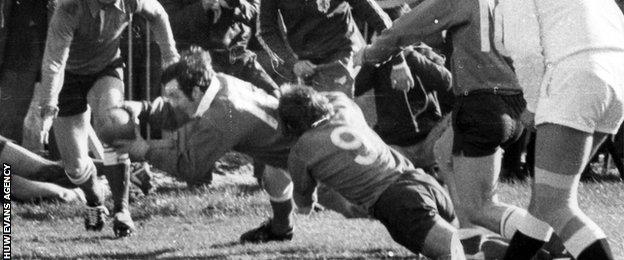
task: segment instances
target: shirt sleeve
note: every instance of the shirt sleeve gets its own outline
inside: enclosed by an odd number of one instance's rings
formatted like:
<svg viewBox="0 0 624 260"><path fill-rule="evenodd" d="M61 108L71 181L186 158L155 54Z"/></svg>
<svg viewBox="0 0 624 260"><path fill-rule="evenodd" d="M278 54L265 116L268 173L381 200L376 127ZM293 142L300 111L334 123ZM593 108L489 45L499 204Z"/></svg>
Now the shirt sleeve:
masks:
<svg viewBox="0 0 624 260"><path fill-rule="evenodd" d="M367 48L364 57L365 61L375 63L381 63L400 52L402 48L419 42L429 43L437 40L442 32L447 29L462 22L466 22L470 15L470 9L465 6L460 6L463 1L453 0L427 0L416 7L406 14L394 21L392 27L382 32L372 45Z"/></svg>
<svg viewBox="0 0 624 260"><path fill-rule="evenodd" d="M316 191L317 182L309 173L304 160L293 150L293 151L289 157L288 163L288 167L293 183L294 187L293 192L293 198L298 208L302 208L311 207L316 199L314 195L315 189Z"/></svg>
<svg viewBox="0 0 624 260"><path fill-rule="evenodd" d="M167 13L161 4L155 0L136 0L136 13L137 13L145 17L151 24L151 30L154 35L154 39L159 45L162 57L163 64L169 64L178 60L179 55L175 46L175 42Z"/></svg>
<svg viewBox="0 0 624 260"><path fill-rule="evenodd" d="M258 33L258 39L263 47L271 57L271 59L280 63L283 63L286 68L291 69L297 61L298 59L290 49L281 29L279 19L281 19L278 8L278 0L262 0L260 7Z"/></svg>
<svg viewBox="0 0 624 260"><path fill-rule="evenodd" d="M79 17L83 11L75 1L62 1L57 8L52 17L49 24L47 37L42 65L41 86L42 84L42 97L39 105L44 106L54 106L58 105L58 97L62 87L65 66L68 58L71 44L74 34L75 29L77 28Z"/></svg>

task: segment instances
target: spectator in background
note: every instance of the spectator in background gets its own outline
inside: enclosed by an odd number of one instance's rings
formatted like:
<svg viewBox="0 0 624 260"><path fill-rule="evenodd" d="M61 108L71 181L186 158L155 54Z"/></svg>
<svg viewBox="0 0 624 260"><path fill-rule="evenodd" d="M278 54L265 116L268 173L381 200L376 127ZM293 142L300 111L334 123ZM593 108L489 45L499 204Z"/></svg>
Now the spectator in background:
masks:
<svg viewBox="0 0 624 260"><path fill-rule="evenodd" d="M398 150L404 153L417 167L428 168L436 164L432 156L422 156L430 153L423 152L425 144L421 143L442 118L443 114L438 99L438 95L452 95L451 88L451 74L444 66L445 59L441 56L434 52L432 48L424 44L410 46L402 52L409 67L414 81L414 87L408 91L394 89L391 78L392 64L388 63L377 66L365 63L356 78L355 85L355 95L359 96L374 88L374 95L376 111L376 123L373 129L387 144L392 145ZM394 20L411 10L405 1L377 1L390 18ZM363 32L368 38L373 38L375 31L370 30ZM362 23L362 28L368 28L367 24Z"/></svg>
<svg viewBox="0 0 624 260"><path fill-rule="evenodd" d="M23 137L23 123L33 96L35 84L39 79L49 17L51 17L55 4L55 0L0 0L0 123L0 134L21 144Z"/></svg>
<svg viewBox="0 0 624 260"><path fill-rule="evenodd" d="M260 7L258 36L261 43L273 60L281 65L277 70L290 82L303 81L308 83L320 91L341 91L350 97L354 96L354 79L356 72L352 60L353 53L363 46L364 42L356 26L353 15L357 16L368 23L375 31L379 32L389 27L391 23L386 14L372 0L360 1L327 0L309 1L274 0L263 0ZM409 69L402 56L397 56L393 61L392 77L393 83L399 89L411 89L414 84ZM281 27L280 14L282 18L285 29Z"/></svg>
<svg viewBox="0 0 624 260"><path fill-rule="evenodd" d="M252 35L252 28L256 22L260 0L159 0L169 15L171 26L179 49L186 49L193 45L197 45L208 51L213 58L213 66L216 71L228 74L249 82L274 96L278 96L278 86L265 71L256 60L256 55L246 48Z"/></svg>

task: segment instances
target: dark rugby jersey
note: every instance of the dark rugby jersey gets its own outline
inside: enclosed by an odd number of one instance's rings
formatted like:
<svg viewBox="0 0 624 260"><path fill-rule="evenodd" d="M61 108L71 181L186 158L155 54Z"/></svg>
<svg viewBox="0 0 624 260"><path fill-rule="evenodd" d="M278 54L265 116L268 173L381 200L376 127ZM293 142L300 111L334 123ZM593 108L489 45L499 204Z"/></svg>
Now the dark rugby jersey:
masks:
<svg viewBox="0 0 624 260"><path fill-rule="evenodd" d="M494 44L494 26L492 14L493 7L488 0L427 0L418 5L408 13L395 20L393 26L380 35L366 52L365 59L370 62L383 62L393 55L400 52L402 48L420 42L424 42L430 45L437 42L442 32L446 30L453 43L453 54L451 58L454 93L460 95L478 89L490 89L521 90L509 60L501 54Z"/></svg>
<svg viewBox="0 0 624 260"><path fill-rule="evenodd" d="M215 162L229 151L237 151L248 155L269 165L282 169L286 168L289 149L293 142L291 138L284 137L281 133L282 124L278 121L277 112L278 100L274 97L246 82L231 76L219 73L214 78L205 95L212 95L206 107L198 109L195 118L185 120L175 116L170 105L164 102L160 98L151 104L149 110L149 123L162 125L166 129L176 129L174 142L170 147L150 148L146 156L148 160L156 167L191 181L204 175L211 173Z"/></svg>
<svg viewBox="0 0 624 260"><path fill-rule="evenodd" d="M359 18L368 22L377 32L389 27L391 22L387 15L371 0L262 0L260 7L259 20L259 39L264 43L264 48L271 51L280 59L284 61L287 68L291 68L297 60L313 60L325 63L334 54L344 52L352 52L364 46L364 41L359 33L351 12ZM284 40L279 21L279 13L283 18L287 41Z"/></svg>
<svg viewBox="0 0 624 260"><path fill-rule="evenodd" d="M383 191L390 185L396 181L400 174L414 169L411 163L404 157L384 143L381 139L367 124L359 107L344 94L335 92L328 94L336 113L327 121L303 134L291 150L288 163L288 168L294 184L294 199L298 206L305 207L310 206L313 201L312 195L318 181L337 191L352 203L362 206L367 210L375 203Z"/></svg>

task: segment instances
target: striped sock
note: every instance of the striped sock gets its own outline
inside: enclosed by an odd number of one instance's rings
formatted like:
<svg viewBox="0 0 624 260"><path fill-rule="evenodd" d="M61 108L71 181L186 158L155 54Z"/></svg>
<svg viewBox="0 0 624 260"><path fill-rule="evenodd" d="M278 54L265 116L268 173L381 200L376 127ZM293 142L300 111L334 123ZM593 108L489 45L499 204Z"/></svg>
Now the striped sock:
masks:
<svg viewBox="0 0 624 260"><path fill-rule="evenodd" d="M520 260L531 259L550 238L553 230L548 224L536 218L530 214L527 214L524 219L518 230L514 235L510 242L509 247L505 255L505 260Z"/></svg>

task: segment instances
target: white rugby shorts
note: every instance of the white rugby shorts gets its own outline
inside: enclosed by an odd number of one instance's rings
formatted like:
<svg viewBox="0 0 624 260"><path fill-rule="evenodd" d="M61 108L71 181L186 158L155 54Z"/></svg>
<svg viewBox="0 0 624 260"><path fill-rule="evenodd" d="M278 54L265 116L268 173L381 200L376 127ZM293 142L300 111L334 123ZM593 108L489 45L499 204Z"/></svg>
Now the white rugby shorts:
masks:
<svg viewBox="0 0 624 260"><path fill-rule="evenodd" d="M541 88L535 116L535 124L551 123L570 127L585 132L592 133L597 132L615 134L624 120L624 53L616 52L602 52L600 53L581 53L564 59L554 65L548 65Z"/></svg>

